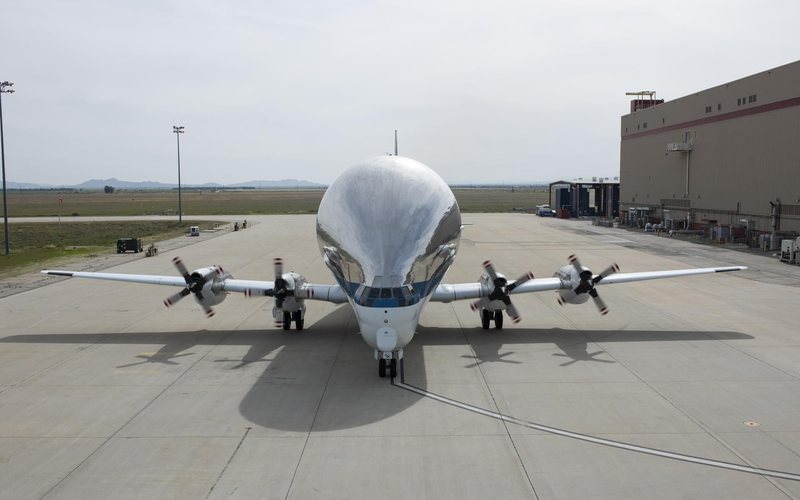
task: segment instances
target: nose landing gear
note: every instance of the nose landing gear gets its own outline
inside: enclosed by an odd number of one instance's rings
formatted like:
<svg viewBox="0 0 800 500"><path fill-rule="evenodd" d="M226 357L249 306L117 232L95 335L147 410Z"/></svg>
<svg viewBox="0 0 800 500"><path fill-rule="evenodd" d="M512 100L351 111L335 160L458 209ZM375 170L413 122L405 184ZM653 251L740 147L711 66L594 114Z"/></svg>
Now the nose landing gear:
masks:
<svg viewBox="0 0 800 500"><path fill-rule="evenodd" d="M378 359L378 365L379 363L378 371L379 377L383 378L387 376L387 370L391 379L397 377L397 373L398 359L403 358L402 349L394 352L380 352L376 350L375 354Z"/></svg>
<svg viewBox="0 0 800 500"><path fill-rule="evenodd" d="M388 369L390 378L395 378L397 375L397 359L391 358L393 359L388 360L381 358L379 361L379 377L386 377L387 368Z"/></svg>

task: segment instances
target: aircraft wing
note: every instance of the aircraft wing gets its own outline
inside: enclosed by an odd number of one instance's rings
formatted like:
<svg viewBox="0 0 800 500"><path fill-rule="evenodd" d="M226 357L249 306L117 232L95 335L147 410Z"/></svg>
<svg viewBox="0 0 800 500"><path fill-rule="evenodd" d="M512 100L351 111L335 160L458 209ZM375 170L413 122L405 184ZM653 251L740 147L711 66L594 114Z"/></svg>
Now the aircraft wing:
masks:
<svg viewBox="0 0 800 500"><path fill-rule="evenodd" d="M688 276L715 273L737 271L747 269L743 266L733 266L729 267L719 267L627 273L617 273L605 277L596 285L603 285ZM477 281L473 283L449 284L440 284L431 296L430 300L436 302L451 302L457 300L480 299L489 295L489 289ZM514 294L559 290L568 290L578 285L558 277L550 278L534 278L521 283L508 292ZM511 281L510 286L515 283Z"/></svg>
<svg viewBox="0 0 800 500"><path fill-rule="evenodd" d="M68 277L83 278L117 281L137 283L186 287L186 283L183 277L152 275L145 275L97 272L80 272L60 270L44 270L40 272L47 275Z"/></svg>
<svg viewBox="0 0 800 500"><path fill-rule="evenodd" d="M188 287L184 277L171 276L92 272L84 272L61 270L42 270L42 274L54 276L95 279L135 283L173 286L178 287ZM274 281L245 280L229 278L219 279L217 287L220 291L233 292L241 292L248 296L271 296L274 288ZM325 285L304 283L295 293L298 298L339 303L347 302L346 295L339 285Z"/></svg>

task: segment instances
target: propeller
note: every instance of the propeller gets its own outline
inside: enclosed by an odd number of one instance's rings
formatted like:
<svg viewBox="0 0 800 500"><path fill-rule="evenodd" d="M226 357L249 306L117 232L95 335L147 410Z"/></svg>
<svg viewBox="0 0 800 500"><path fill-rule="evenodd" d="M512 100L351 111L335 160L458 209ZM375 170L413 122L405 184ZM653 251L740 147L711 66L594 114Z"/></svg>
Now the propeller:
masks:
<svg viewBox="0 0 800 500"><path fill-rule="evenodd" d="M273 289L265 292L265 295L274 297L275 301L275 322L276 326L283 326L283 315L282 306L284 301L287 296L294 296L294 291L287 288L287 282L283 277L283 263L282 258L278 257L274 259L274 267L275 277Z"/></svg>
<svg viewBox="0 0 800 500"><path fill-rule="evenodd" d="M204 276L198 273L193 276L190 274L180 258L176 256L171 260L185 281L187 286L179 292L168 297L164 301L165 307L170 307L193 292L208 318L213 317L215 313L211 307L204 303L204 298L202 291L208 281L212 281L222 272L222 268L218 266L214 267L212 272L208 275Z"/></svg>
<svg viewBox="0 0 800 500"><path fill-rule="evenodd" d="M569 258L569 263L574 266L580 278L580 283L574 290L575 294L587 293L591 296L598 308L601 315L606 315L609 311L607 306L599 296L594 286L599 283L606 277L619 271L619 267L615 262L598 275L593 277L592 272L587 269L582 267L576 255L572 254Z"/></svg>
<svg viewBox="0 0 800 500"><path fill-rule="evenodd" d="M493 285L492 289L488 296L481 299L471 304L472 310L476 310L487 305L492 301L499 300L505 304L505 310L514 323L518 323L521 319L517 310L511 301L509 295L516 287L534 278L533 274L529 272L519 278L509 285L506 278L497 274L491 262L488 260L482 264Z"/></svg>

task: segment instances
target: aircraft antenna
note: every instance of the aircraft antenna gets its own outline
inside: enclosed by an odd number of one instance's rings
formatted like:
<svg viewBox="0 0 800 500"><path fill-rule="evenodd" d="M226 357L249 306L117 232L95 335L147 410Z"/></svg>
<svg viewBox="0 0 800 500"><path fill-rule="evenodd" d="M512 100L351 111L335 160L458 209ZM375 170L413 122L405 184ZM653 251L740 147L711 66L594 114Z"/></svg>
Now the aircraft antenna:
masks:
<svg viewBox="0 0 800 500"><path fill-rule="evenodd" d="M397 131L395 128L394 133L394 155L397 156L398 156L398 144L397 135Z"/></svg>

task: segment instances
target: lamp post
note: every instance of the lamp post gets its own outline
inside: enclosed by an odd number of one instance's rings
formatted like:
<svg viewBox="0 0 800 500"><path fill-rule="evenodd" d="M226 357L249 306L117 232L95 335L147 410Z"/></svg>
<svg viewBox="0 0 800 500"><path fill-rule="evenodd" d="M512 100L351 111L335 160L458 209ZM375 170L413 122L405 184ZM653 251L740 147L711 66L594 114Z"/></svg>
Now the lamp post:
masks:
<svg viewBox="0 0 800 500"><path fill-rule="evenodd" d="M7 87L12 87L13 83L6 81L0 82L0 162L2 165L3 200L4 218L4 252L7 257L10 252L9 241L8 218L8 214L6 194L6 180L4 154L3 129L2 116L2 93L12 93L15 91Z"/></svg>
<svg viewBox="0 0 800 500"><path fill-rule="evenodd" d="M179 223L182 223L182 215L181 192L180 162L180 134L184 133L184 126L173 126L173 132L176 133L177 143L177 154L178 176L178 197L179 205L178 209L179 213Z"/></svg>

